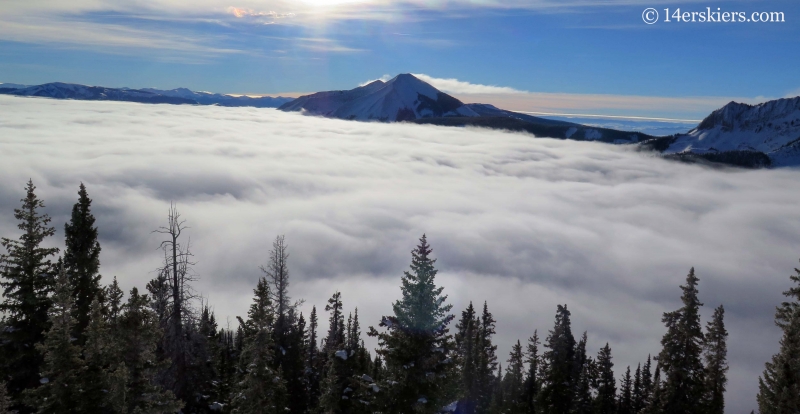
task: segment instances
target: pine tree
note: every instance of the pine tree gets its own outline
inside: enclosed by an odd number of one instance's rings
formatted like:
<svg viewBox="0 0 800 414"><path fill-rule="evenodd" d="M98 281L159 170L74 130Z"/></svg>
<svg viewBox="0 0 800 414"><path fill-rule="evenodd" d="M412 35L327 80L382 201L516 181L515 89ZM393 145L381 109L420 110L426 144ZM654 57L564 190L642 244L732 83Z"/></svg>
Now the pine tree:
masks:
<svg viewBox="0 0 800 414"><path fill-rule="evenodd" d="M543 374L542 388L539 395L542 412L557 414L565 414L569 412L572 406L574 386L574 360L576 343L571 328L570 313L566 307L558 304L554 327L549 333L545 346L548 350L543 355L547 365L547 369Z"/></svg>
<svg viewBox="0 0 800 414"><path fill-rule="evenodd" d="M645 402L644 392L642 386L642 379L641 362L637 366L633 379L632 398L632 408L634 413L638 413L644 406Z"/></svg>
<svg viewBox="0 0 800 414"><path fill-rule="evenodd" d="M575 390L573 403L571 409L571 414L590 414L593 409L592 384L594 380L594 362L587 354L586 348L588 340L587 332L584 332L576 347L575 360L576 373Z"/></svg>
<svg viewBox="0 0 800 414"><path fill-rule="evenodd" d="M113 279L112 284L106 287L104 296L108 302L106 303L109 322L112 328L116 326L119 317L122 311L124 293L119 286L116 276Z"/></svg>
<svg viewBox="0 0 800 414"><path fill-rule="evenodd" d="M445 305L446 296L442 294L443 288L435 286L435 260L430 257L431 249L424 234L418 246L412 252L411 272L405 272L402 278L402 298L393 304L394 316L383 316L380 326L386 328L387 332L380 332L370 327L370 335L378 337L380 350L376 351L383 357L387 368L386 377L381 385L382 413L434 413L453 401L451 384L455 380L452 359L452 340L447 327L454 317L450 312L452 305Z"/></svg>
<svg viewBox="0 0 800 414"><path fill-rule="evenodd" d="M98 240L98 230L94 225L95 219L90 210L92 201L88 196L85 186L81 182L79 190L79 200L73 207L70 222L65 225L65 249L63 259L67 275L70 281L75 302L75 315L77 323L75 330L78 343L82 345L86 339L84 333L89 323L92 301L101 294L99 267L99 255L101 250Z"/></svg>
<svg viewBox="0 0 800 414"><path fill-rule="evenodd" d="M120 356L119 347L111 333L109 325L102 313L104 309L96 297L90 308L89 323L85 331L86 339L83 349L85 369L79 377L79 384L82 393L78 407L81 413L120 413L125 411L125 377L127 373L121 376L124 370L117 358Z"/></svg>
<svg viewBox="0 0 800 414"><path fill-rule="evenodd" d="M14 217L19 221L18 228L24 232L17 241L3 237L0 241L7 253L0 256L0 285L3 289L3 298L0 304L0 312L5 315L5 328L0 334L0 361L2 365L0 378L8 379L8 389L11 396L16 398L23 389L39 385L42 357L34 344L44 341L44 333L48 327L48 310L51 304L49 296L53 288L56 271L48 258L58 253L58 248L45 248L40 245L49 237L54 235L55 229L49 226L50 216L40 213L45 204L34 194L36 188L30 180L26 187L27 195L22 201L22 207L14 210Z"/></svg>
<svg viewBox="0 0 800 414"><path fill-rule="evenodd" d="M647 360L643 368L641 378L641 384L642 394L641 398L642 402L642 408L644 408L647 404L653 391L653 378L651 370L652 364L651 360L651 356L649 353Z"/></svg>
<svg viewBox="0 0 800 414"><path fill-rule="evenodd" d="M610 346L609 348L608 342L599 352L597 358L597 367L598 371L597 382L597 395L595 399L595 413L600 414L612 414L616 412L617 405L616 398L616 383L613 369L613 365Z"/></svg>
<svg viewBox="0 0 800 414"><path fill-rule="evenodd" d="M509 356L508 363L502 386L504 390L504 402L502 412L505 414L523 414L527 413L524 398L524 356L522 347L520 341L513 345Z"/></svg>
<svg viewBox="0 0 800 414"><path fill-rule="evenodd" d="M687 276L686 284L681 286L683 307L675 311L665 313L662 319L668 329L661 342L663 347L658 359L664 377L663 402L663 409L666 414L689 414L701 412L704 393L704 368L701 360L702 356L703 334L700 322L699 308L703 305L699 301L697 287L698 280L692 268Z"/></svg>
<svg viewBox="0 0 800 414"><path fill-rule="evenodd" d="M280 371L272 368L274 353L274 344L271 330L274 322L273 307L269 285L266 278L261 278L254 292L255 296L248 312L248 318L246 322L239 317L240 325L243 329L244 341L240 359L241 379L238 384L232 402L234 407L232 412L244 414L271 414L284 413L286 409L286 393L285 382Z"/></svg>
<svg viewBox="0 0 800 414"><path fill-rule="evenodd" d="M630 366L627 366L626 373L622 380L618 401L618 405L617 414L634 414L632 388L633 387L632 382Z"/></svg>
<svg viewBox="0 0 800 414"><path fill-rule="evenodd" d="M128 300L119 319L119 330L122 360L123 365L117 371L114 382L122 378L126 379L125 396L125 412L133 414L171 414L181 409L183 405L170 390L164 390L156 384L157 375L164 367L165 363L157 360L155 353L158 341L162 334L158 324L158 317L149 306L150 299L145 295L140 295L138 289L134 287L130 292Z"/></svg>
<svg viewBox="0 0 800 414"><path fill-rule="evenodd" d="M476 366L476 387L477 391L476 400L476 411L480 413L487 412L493 396L493 384L498 381L494 374L497 370L498 365L497 361L496 352L497 346L492 344L492 338L495 333L495 326L496 322L492 315L488 310L488 306L485 301L477 332L475 348L476 354L475 360Z"/></svg>
<svg viewBox="0 0 800 414"><path fill-rule="evenodd" d="M62 264L56 282L53 303L48 312L49 316L50 327L45 335L44 342L35 345L44 357L43 368L40 381L42 385L38 388L26 390L24 394L28 405L37 408L37 412L41 414L50 413L57 414L69 412L76 406L81 399L81 392L77 382L85 368L83 362L80 358L80 349L73 341L72 333L76 322L73 316L74 304L71 287Z"/></svg>
<svg viewBox="0 0 800 414"><path fill-rule="evenodd" d="M314 410L319 405L320 389L320 383L321 359L319 353L317 334L318 322L316 307L314 306L309 318L309 328L307 332L306 344L307 348L306 357L305 374L307 385L307 405L310 410Z"/></svg>
<svg viewBox="0 0 800 414"><path fill-rule="evenodd" d="M659 414L663 413L662 393L663 385L661 381L660 366L656 364L656 367L648 398L646 400L644 409L642 411L643 414ZM647 362L650 362L649 358ZM649 364L645 365L649 367Z"/></svg>
<svg viewBox="0 0 800 414"><path fill-rule="evenodd" d="M705 376L705 390L707 394L705 399L706 411L707 414L724 414L724 395L726 387L728 366L727 361L727 347L726 343L728 334L724 325L724 308L721 304L714 312L712 320L708 322L706 331L704 348L704 358L706 371Z"/></svg>
<svg viewBox="0 0 800 414"><path fill-rule="evenodd" d="M478 396L478 370L476 358L476 331L480 323L476 316L472 301L469 305L463 312L461 318L456 326L455 343L460 375L459 386L459 399L457 408L459 413L468 414L474 414L476 409Z"/></svg>
<svg viewBox="0 0 800 414"><path fill-rule="evenodd" d="M527 412L531 414L539 413L537 401L539 397L539 393L541 386L541 380L539 346L540 343L538 335L538 331L535 330L533 336L528 339L526 361L528 365L528 370L525 381L525 386L524 399L526 404Z"/></svg>
<svg viewBox="0 0 800 414"><path fill-rule="evenodd" d="M760 414L772 414L795 413L800 411L800 269L795 269L796 274L789 277L796 284L783 294L791 299L782 303L776 310L775 323L783 332L778 353L773 356L771 361L766 363L763 377L759 378L759 392L757 398Z"/></svg>

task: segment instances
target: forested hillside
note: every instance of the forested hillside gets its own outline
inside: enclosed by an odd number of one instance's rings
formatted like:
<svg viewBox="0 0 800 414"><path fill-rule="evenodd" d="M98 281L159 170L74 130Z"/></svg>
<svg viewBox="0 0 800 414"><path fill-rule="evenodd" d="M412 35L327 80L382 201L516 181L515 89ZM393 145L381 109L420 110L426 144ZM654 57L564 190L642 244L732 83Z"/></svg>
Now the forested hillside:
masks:
<svg viewBox="0 0 800 414"><path fill-rule="evenodd" d="M0 413L437 413L442 412L507 414L528 413L596 413L601 414L676 413L723 414L727 369L727 335L722 304L714 309L708 324L702 327L697 275L691 268L681 288L681 308L663 313L664 332L660 348L635 367L615 367L612 343L596 351L587 349L589 332L573 333L568 305L558 305L551 329L523 332L508 356L498 355L493 339L496 322L486 302L454 312L443 287L436 284L436 261L425 234L411 253L410 269L400 276L401 297L393 303L391 315L360 315L343 311L346 294L331 286L331 298L304 316L290 293L290 264L286 239L278 235L253 292L252 303L235 328L220 328L210 305L193 290L192 257L184 220L173 205L163 226L155 229L162 237L163 266L147 284L124 293L115 279L100 278L101 248L87 190L82 183L69 222L64 225L64 250L43 247L56 232L33 183L29 181L20 208L13 210L20 232L2 239L0 285L3 289L0 329ZM779 353L766 365L757 400L762 413L796 413L800 407L800 278L798 269L786 302L777 309L776 322L784 332ZM366 349L363 334L377 338L378 349ZM328 332L317 332L321 317L329 319Z"/></svg>

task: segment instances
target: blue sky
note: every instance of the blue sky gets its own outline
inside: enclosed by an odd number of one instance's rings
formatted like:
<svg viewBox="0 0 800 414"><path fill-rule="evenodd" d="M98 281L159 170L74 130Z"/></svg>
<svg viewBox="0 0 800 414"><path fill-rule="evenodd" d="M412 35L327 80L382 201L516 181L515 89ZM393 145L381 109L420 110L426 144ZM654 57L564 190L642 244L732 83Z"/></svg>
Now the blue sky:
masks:
<svg viewBox="0 0 800 414"><path fill-rule="evenodd" d="M351 88L368 80L408 72L461 81L449 91L462 99L504 104L508 109L565 113L593 113L695 119L732 99L751 103L800 94L800 5L795 1L734 2L635 0L584 1L580 0L412 0L400 1L378 0L199 0L195 1L139 0L118 3L110 0L38 1L8 0L0 3L0 82L31 84L59 81L118 87L181 87L227 93L275 94ZM665 8L702 12L707 8L746 12L777 11L785 14L784 23L663 23ZM499 89L488 96L471 96L469 85L495 85L514 89L513 97ZM650 26L642 22L642 11L649 6L659 10L661 21Z"/></svg>

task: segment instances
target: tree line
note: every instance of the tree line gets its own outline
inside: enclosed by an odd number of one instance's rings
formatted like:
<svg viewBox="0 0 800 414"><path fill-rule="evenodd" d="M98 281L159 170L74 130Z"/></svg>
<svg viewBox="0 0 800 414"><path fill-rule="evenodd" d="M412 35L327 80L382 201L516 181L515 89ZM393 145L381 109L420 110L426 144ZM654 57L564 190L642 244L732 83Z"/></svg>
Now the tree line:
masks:
<svg viewBox="0 0 800 414"><path fill-rule="evenodd" d="M100 244L88 192L82 183L69 222L64 226L65 250L43 247L56 232L30 180L20 208L13 210L21 235L0 240L5 252L0 258L0 285L3 289L0 329L0 413L239 413L364 414L368 413L553 414L723 414L728 366L723 306L717 307L705 328L701 324L698 278L692 268L681 286L681 308L663 314L665 329L660 351L636 366L615 372L611 346L607 343L595 354L587 349L587 331L575 338L567 305L558 305L552 329L541 337L536 329L524 344L518 340L502 363L494 341L496 322L486 302L476 308L472 303L456 317L441 286L437 286L435 260L425 234L412 252L410 269L401 276L401 298L393 303L392 314L375 319L379 324L366 328L366 335L377 338L378 348L370 352L364 344L358 309L346 313L341 292L334 292L323 308L329 320L328 332L318 333L318 310L314 306L307 318L298 310L303 302L289 297L289 251L283 235L275 239L254 291L249 309L234 328L219 327L210 305L193 291L193 254L184 232L188 227L174 206L169 209L166 225L154 231L162 236L163 265L141 291L136 286L125 295L115 278L105 285L100 274ZM800 413L800 270L796 269L795 286L784 294L790 299L777 308L776 322L783 332L780 347L759 380L758 405L761 413Z"/></svg>

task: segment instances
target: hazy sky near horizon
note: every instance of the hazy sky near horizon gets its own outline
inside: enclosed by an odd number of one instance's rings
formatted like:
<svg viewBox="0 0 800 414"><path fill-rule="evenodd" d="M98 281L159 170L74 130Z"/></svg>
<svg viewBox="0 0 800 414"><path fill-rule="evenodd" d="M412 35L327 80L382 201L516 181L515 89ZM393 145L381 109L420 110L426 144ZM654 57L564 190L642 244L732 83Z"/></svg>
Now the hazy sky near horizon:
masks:
<svg viewBox="0 0 800 414"><path fill-rule="evenodd" d="M290 250L291 296L305 299L304 312L317 305L323 330L327 328L324 302L339 289L348 313L358 307L363 327L375 325L400 295L399 282L418 238L426 232L438 262L439 280L457 314L470 303L487 303L498 321L496 340L504 366L511 344L538 329L542 338L552 326L556 304L569 304L576 336L588 329L590 352L595 353L608 341L612 349L617 377L660 350L661 313L679 308L680 285L691 267L696 267L704 320L719 303L725 305L730 366L727 406L730 413L754 410L757 381L765 362L778 348L779 330L773 325L773 314L800 254L800 170L788 169L750 171L717 169L666 161L624 146L536 138L529 135L477 129L341 121L264 109L57 100L0 96L0 176L0 236L19 236L13 216L28 179L33 180L58 233L48 242L59 246L80 181L87 185L99 229L103 280L117 276L125 290L146 285L160 264L159 235L150 232L164 223L170 203L174 201L191 228L187 231L196 260L197 291L208 299L222 325L245 313L275 235L284 234Z"/></svg>
<svg viewBox="0 0 800 414"><path fill-rule="evenodd" d="M110 0L7 0L0 3L0 82L31 84L59 81L115 87L181 87L227 93L302 93L335 89L348 89L370 79L410 72L441 80L459 80L451 90L467 101L497 103L514 110L648 116L698 120L731 99L750 103L800 94L796 70L800 62L800 4L792 0L743 1L657 0L237 0L139 0L122 2ZM723 22L663 22L665 11L700 12L709 7L725 12L783 12L784 23ZM645 25L641 13L650 6L661 12L658 24ZM465 90L481 94L464 96Z"/></svg>

